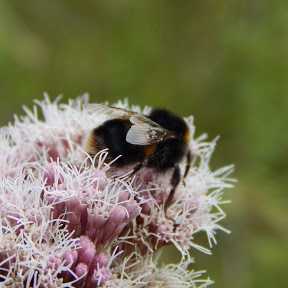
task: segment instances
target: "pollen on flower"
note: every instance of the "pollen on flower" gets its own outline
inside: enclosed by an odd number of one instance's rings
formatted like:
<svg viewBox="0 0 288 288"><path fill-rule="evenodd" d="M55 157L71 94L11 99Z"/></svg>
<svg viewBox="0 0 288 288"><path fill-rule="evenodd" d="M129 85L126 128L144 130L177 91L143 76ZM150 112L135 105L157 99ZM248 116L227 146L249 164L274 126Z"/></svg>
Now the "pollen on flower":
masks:
<svg viewBox="0 0 288 288"><path fill-rule="evenodd" d="M14 122L0 129L0 287L104 287L111 288L150 287L181 288L210 286L212 282L209 278L203 278L204 272L191 270L191 256L195 249L210 254L213 247L217 242L216 236L218 231L230 232L220 224L226 216L222 206L228 202L224 197L224 189L233 187L234 180L230 178L234 167L228 166L212 171L209 164L216 145L216 140L209 142L206 135L195 138L195 128L192 117L185 118L191 136L189 147L192 155L191 168L186 178L181 180L171 202L167 207L166 202L172 187L171 182L172 171L158 172L149 167L145 167L132 174L133 165L121 168L116 165L118 157L110 161L109 150L105 149L92 156L85 152L85 142L91 130L109 119L105 115L89 109L89 100L87 95L62 104L59 98L52 102L46 94L43 101L37 101L32 110L24 106L24 116L15 116ZM181 264L162 266L155 260L163 247L168 245L176 247L182 255ZM113 106L147 115L152 111L150 107L141 108L135 105L129 106L128 101L124 100L113 104ZM207 245L203 247L197 243L196 234L204 232L207 236ZM185 163L181 163L181 174L185 169Z"/></svg>

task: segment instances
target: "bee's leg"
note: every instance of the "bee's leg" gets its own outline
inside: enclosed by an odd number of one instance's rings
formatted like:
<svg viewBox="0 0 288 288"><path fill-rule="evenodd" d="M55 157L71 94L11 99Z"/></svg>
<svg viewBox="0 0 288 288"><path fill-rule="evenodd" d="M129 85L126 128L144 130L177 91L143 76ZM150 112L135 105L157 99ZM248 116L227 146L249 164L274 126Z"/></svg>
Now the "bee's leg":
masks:
<svg viewBox="0 0 288 288"><path fill-rule="evenodd" d="M144 165L144 162L141 162L135 166L131 174L131 176L135 175ZM135 195L134 199L139 203L140 201L139 197L136 195Z"/></svg>
<svg viewBox="0 0 288 288"><path fill-rule="evenodd" d="M164 209L166 213L167 209L170 205L173 200L177 187L180 182L181 178L181 173L179 165L178 165L174 167L174 171L171 180L172 189L171 190L166 201L165 200Z"/></svg>
<svg viewBox="0 0 288 288"><path fill-rule="evenodd" d="M184 178L186 178L188 174L189 170L190 171L192 159L191 151L189 150L186 156L186 164L185 171L183 177Z"/></svg>
<svg viewBox="0 0 288 288"><path fill-rule="evenodd" d="M144 165L144 162L141 162L135 166L131 174L131 176L132 176L138 172Z"/></svg>
<svg viewBox="0 0 288 288"><path fill-rule="evenodd" d="M140 162L134 167L132 172L131 175L132 176L138 172L139 170L147 165L147 159L144 159L144 160Z"/></svg>

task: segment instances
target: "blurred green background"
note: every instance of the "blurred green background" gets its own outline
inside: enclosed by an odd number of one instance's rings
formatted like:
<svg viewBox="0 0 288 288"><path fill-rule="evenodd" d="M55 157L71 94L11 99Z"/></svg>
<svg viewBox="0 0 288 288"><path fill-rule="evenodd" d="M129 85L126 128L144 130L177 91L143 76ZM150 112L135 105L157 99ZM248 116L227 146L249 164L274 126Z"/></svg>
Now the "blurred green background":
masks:
<svg viewBox="0 0 288 288"><path fill-rule="evenodd" d="M287 131L288 111L288 1L247 0L159 1L155 0L137 1L120 0L92 1L60 0L40 1L27 1L0 0L0 120L2 125L12 119L12 114L20 112L22 103L28 105L36 98L41 98L44 90L53 96L64 94L64 100L88 91L94 101L113 100L126 97L136 104L166 107L184 115L194 114L199 133L207 131L212 138L220 133L221 137L213 162L213 168L234 162L237 167L235 177L239 179L237 187L225 194L234 202L226 207L228 214L226 226L234 232L230 235L218 234L219 244L214 250L214 256L196 255L197 269L207 269L211 278L216 281L215 287L287 287L288 239L287 187L288 157L288 135Z"/></svg>

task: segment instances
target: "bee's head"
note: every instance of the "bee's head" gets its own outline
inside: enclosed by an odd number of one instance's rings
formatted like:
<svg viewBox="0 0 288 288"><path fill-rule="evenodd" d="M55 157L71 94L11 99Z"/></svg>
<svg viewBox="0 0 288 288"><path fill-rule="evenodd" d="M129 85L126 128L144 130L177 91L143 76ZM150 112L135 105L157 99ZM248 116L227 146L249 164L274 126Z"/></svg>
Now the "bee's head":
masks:
<svg viewBox="0 0 288 288"><path fill-rule="evenodd" d="M148 116L150 119L171 132L167 135L166 139L172 139L174 138L179 139L183 139L185 143L188 143L190 136L189 129L184 119L173 113L164 109L160 109L156 108L158 109L153 109L150 115Z"/></svg>

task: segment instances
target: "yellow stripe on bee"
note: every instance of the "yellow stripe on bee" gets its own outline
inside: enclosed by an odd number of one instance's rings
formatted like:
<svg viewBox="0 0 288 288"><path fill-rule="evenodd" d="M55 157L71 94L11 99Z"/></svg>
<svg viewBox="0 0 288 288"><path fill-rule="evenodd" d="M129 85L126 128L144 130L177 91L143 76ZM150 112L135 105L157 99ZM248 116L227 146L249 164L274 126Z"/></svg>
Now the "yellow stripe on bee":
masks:
<svg viewBox="0 0 288 288"><path fill-rule="evenodd" d="M147 158L148 157L152 155L156 150L157 144L153 144L148 146L146 148L145 146L144 153Z"/></svg>
<svg viewBox="0 0 288 288"><path fill-rule="evenodd" d="M191 137L189 129L187 129L184 134L183 141L184 139L185 144L188 144L190 141L190 137Z"/></svg>
<svg viewBox="0 0 288 288"><path fill-rule="evenodd" d="M97 143L96 138L93 132L91 132L88 137L86 142L85 149L85 150L88 154L93 155L97 154L98 151L97 147Z"/></svg>

